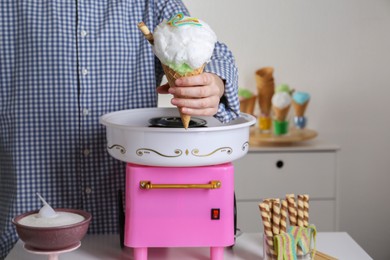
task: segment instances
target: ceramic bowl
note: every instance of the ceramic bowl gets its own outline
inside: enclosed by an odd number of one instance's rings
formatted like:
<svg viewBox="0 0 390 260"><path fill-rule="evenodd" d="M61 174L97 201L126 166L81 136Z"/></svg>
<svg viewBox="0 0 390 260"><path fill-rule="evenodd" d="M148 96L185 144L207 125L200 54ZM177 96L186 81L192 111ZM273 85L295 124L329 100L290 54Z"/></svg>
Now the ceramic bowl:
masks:
<svg viewBox="0 0 390 260"><path fill-rule="evenodd" d="M91 214L85 211L76 209L57 208L55 212L68 212L78 214L86 218L82 221L74 224L52 227L34 227L20 224L19 221L23 218L29 215L34 214L39 212L39 210L31 211L17 216L11 221L15 226L20 239L25 243L25 246L38 250L47 251L51 251L62 250L77 245L85 235L88 229L91 218Z"/></svg>

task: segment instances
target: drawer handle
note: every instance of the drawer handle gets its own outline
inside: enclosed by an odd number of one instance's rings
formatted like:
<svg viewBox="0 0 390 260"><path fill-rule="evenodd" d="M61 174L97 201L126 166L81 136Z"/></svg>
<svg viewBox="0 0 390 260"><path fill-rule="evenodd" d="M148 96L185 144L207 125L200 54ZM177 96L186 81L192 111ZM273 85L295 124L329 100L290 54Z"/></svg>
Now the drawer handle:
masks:
<svg viewBox="0 0 390 260"><path fill-rule="evenodd" d="M150 189L219 189L221 186L221 182L217 180L213 180L215 181L211 181L207 184L152 184L151 181L140 181L140 188L143 189L149 190Z"/></svg>
<svg viewBox="0 0 390 260"><path fill-rule="evenodd" d="M276 167L280 169L281 168L284 166L284 162L282 160L278 160L276 163Z"/></svg>

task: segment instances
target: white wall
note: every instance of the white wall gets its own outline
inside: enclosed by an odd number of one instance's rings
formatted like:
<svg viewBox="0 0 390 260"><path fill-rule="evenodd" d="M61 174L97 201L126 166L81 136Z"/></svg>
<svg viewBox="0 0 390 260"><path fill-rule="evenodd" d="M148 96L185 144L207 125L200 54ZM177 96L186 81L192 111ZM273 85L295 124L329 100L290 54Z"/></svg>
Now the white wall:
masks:
<svg viewBox="0 0 390 260"><path fill-rule="evenodd" d="M184 0L192 15L208 22L216 32L220 40L226 43L235 54L240 76L240 86L255 90L254 70L264 66L274 66L276 84L287 83L293 88L311 93L312 97L308 110L309 128L318 130L321 138L340 145L341 149L339 156L341 206L340 211L340 231L346 231L375 259L390 259L389 241L390 229L390 131L389 105L390 88L390 0L384 0L284 0L244 0L240 1L228 0Z"/></svg>

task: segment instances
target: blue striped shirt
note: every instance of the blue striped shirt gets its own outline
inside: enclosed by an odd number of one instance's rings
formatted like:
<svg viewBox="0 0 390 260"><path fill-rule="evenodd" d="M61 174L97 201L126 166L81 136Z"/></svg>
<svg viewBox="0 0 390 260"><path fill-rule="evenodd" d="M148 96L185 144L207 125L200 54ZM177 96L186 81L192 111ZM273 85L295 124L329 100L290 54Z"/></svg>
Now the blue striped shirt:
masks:
<svg viewBox="0 0 390 260"><path fill-rule="evenodd" d="M161 65L137 27L137 22L144 21L152 31L160 22L178 12L188 13L181 0L82 0L78 1L58 0L25 1L13 0L1 0L0 5L0 223L0 259L5 256L17 238L11 219L20 213L41 208L41 203L34 194L39 191L53 207L78 208L86 210L94 216L89 229L89 233L117 233L117 192L124 189L124 163L110 157L106 150L105 128L99 124L99 117L106 113L126 109L157 106L156 86L160 84L163 74ZM215 116L225 123L235 118L239 110L237 94L237 72L232 54L224 44L218 42L211 61L206 67L206 71L215 73L225 80L226 84L224 97Z"/></svg>

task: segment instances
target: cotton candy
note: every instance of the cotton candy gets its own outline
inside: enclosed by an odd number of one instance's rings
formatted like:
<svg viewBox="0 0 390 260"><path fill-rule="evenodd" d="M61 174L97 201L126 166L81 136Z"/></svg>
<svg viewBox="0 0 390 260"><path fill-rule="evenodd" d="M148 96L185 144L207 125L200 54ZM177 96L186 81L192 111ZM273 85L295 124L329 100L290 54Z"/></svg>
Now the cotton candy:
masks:
<svg viewBox="0 0 390 260"><path fill-rule="evenodd" d="M54 227L74 224L82 221L86 218L78 214L69 212L65 212L59 211L55 217L51 218L46 218L40 217L38 213L33 213L35 214L28 215L19 220L19 223L26 226L39 227Z"/></svg>
<svg viewBox="0 0 390 260"><path fill-rule="evenodd" d="M209 62L213 52L217 38L216 34L213 31L206 23L198 19L186 16L181 16L182 20L194 19L198 22L196 24L188 23L189 24L183 23L178 26L173 25L171 20L165 20L157 26L153 33L154 37L154 45L153 49L155 54L161 62L175 70L193 70L201 67L205 63Z"/></svg>

